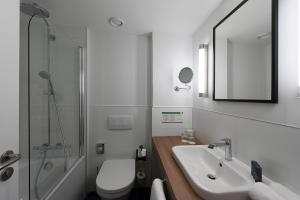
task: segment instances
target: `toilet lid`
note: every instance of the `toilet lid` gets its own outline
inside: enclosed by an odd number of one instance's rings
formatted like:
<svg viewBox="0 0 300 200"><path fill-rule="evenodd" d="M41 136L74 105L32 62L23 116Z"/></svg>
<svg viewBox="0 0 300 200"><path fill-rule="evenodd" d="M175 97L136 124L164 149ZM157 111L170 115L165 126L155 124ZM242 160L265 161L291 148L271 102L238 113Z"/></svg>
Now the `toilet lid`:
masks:
<svg viewBox="0 0 300 200"><path fill-rule="evenodd" d="M104 162L99 172L96 181L97 188L106 193L111 193L118 192L124 190L132 184L134 180L135 176L135 160L133 159L123 159L119 160L110 160L104 161Z"/></svg>

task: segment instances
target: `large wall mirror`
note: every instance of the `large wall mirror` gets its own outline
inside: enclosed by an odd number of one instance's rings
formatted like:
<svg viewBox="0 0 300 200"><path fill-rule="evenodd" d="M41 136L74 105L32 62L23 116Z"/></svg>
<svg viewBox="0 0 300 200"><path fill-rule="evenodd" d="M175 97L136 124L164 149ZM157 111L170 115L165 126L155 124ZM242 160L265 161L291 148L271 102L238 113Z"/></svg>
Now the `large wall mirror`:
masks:
<svg viewBox="0 0 300 200"><path fill-rule="evenodd" d="M277 46L278 0L245 0L214 27L214 85L213 100L220 101L252 102L265 103L278 103L277 58Z"/></svg>

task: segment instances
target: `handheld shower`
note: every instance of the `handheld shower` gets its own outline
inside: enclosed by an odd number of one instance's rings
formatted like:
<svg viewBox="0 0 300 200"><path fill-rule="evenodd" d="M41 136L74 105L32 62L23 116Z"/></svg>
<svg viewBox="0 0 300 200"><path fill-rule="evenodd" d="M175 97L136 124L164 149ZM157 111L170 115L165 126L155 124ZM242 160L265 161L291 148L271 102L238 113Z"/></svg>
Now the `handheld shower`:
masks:
<svg viewBox="0 0 300 200"><path fill-rule="evenodd" d="M48 80L50 88L48 89L51 91L49 91L51 95L54 95L54 91L53 86L51 79L51 75L46 71L41 71L37 74L43 79Z"/></svg>
<svg viewBox="0 0 300 200"><path fill-rule="evenodd" d="M65 161L64 170L66 173L67 167L67 159L70 155L70 152L66 149L65 134L64 136L63 126L60 113L57 102L56 97L51 79L51 76L49 72L42 70L44 71L40 71L38 74L41 78L48 81L49 85L50 95L52 96L53 102L54 107L55 111L57 117L56 117L59 130L59 132L62 142L64 148Z"/></svg>
<svg viewBox="0 0 300 200"><path fill-rule="evenodd" d="M51 75L46 71L41 71L38 73L41 78L45 79L50 80Z"/></svg>

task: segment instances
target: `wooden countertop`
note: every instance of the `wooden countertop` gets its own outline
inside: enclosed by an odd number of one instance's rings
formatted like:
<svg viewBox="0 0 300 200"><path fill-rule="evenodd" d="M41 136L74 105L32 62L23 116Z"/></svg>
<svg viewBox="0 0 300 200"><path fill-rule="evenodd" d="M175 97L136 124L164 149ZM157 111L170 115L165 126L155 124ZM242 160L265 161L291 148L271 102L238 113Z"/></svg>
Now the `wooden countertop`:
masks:
<svg viewBox="0 0 300 200"><path fill-rule="evenodd" d="M187 145L186 143L182 143L180 137L174 136L166 136L162 137L152 137L153 142L153 146L157 153L161 162L164 172L163 172L167 179L167 184L168 190L172 196L176 200L204 200L195 193L185 177L183 173L172 156L171 154L171 150L173 146L182 145ZM196 144L202 144L198 139Z"/></svg>

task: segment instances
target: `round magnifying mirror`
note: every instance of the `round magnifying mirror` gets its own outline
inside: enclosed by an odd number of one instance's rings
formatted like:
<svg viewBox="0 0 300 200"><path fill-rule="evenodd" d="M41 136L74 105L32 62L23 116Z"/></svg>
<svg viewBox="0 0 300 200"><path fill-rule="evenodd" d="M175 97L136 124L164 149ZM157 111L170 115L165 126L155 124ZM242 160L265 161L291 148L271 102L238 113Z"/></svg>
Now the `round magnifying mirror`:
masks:
<svg viewBox="0 0 300 200"><path fill-rule="evenodd" d="M182 69L179 74L179 79L182 83L187 84L191 82L193 78L193 72L191 68L187 67L186 67Z"/></svg>

